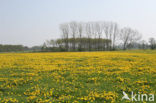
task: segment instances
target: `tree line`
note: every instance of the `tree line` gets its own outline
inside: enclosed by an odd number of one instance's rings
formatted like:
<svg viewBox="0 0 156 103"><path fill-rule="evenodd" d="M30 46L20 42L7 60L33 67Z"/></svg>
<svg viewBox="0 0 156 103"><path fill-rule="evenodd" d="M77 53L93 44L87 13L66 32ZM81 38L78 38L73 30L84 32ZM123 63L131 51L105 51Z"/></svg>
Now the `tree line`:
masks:
<svg viewBox="0 0 156 103"><path fill-rule="evenodd" d="M19 51L24 51L28 49L29 48L21 45L4 45L0 44L0 52L9 52L16 51L14 52Z"/></svg>
<svg viewBox="0 0 156 103"><path fill-rule="evenodd" d="M41 51L42 46L37 46L29 47L21 45L9 45L5 44L4 46L4 44L0 44L0 52L36 52Z"/></svg>
<svg viewBox="0 0 156 103"><path fill-rule="evenodd" d="M70 38L66 39L66 38L54 40L46 41L46 44L45 42L42 48L43 51L94 51L101 50L101 51L105 50L109 50L110 44L111 46L111 41L107 39L101 38L89 38L84 37L80 38L74 38L76 39ZM69 42L68 43L68 44L65 43ZM74 42L74 46L73 44Z"/></svg>
<svg viewBox="0 0 156 103"><path fill-rule="evenodd" d="M120 28L118 24L115 22L77 22L73 21L73 22L64 23L60 24L60 32L61 34L59 39L51 40L47 40L44 44L42 48L43 51L96 51L113 50L124 49L122 50L131 49L150 49L148 48L155 49L156 47L156 43L154 38L150 38L148 43L144 40L140 39L142 38L142 35L138 30L127 27Z"/></svg>
<svg viewBox="0 0 156 103"><path fill-rule="evenodd" d="M60 38L56 39L53 39L45 41L42 46L37 46L29 47L21 45L4 45L0 44L0 52L15 52L19 51L34 52L45 52L50 51L48 52L55 51L102 51L119 50L124 49L122 50L131 49L152 49L152 50L156 49L156 40L155 38L151 38L150 37L148 41L142 39L142 35L138 30L130 28L131 27L125 27L121 28L116 22L77 22L73 21L73 22L64 23L60 24Z"/></svg>

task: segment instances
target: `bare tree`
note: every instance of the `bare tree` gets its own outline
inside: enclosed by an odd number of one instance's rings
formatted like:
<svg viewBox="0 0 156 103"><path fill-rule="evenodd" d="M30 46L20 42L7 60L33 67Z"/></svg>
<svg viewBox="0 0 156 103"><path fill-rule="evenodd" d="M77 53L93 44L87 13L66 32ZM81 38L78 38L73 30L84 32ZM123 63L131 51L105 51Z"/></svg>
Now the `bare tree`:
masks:
<svg viewBox="0 0 156 103"><path fill-rule="evenodd" d="M102 37L102 26L100 22L96 22L92 25L94 25L94 34L95 38L98 37L98 39L96 40L98 40L96 44L97 44L97 50L100 50L101 46L100 48L101 43L100 40Z"/></svg>
<svg viewBox="0 0 156 103"><path fill-rule="evenodd" d="M65 23L60 25L60 29L62 33L62 40L59 39L56 43L60 45L59 46L62 50L64 49L68 51L70 49L74 51L77 50L90 50L88 51L95 50L115 50L115 47L120 47L120 46L116 44L121 42L120 41L123 43L123 49L130 48L137 48L139 44L136 42L139 41L141 38L141 34L136 30L134 30L130 28L124 28L120 30L117 23L113 22L89 22L85 23L79 22L71 22L69 23Z"/></svg>
<svg viewBox="0 0 156 103"><path fill-rule="evenodd" d="M82 39L83 28L83 24L82 23L78 23L78 34L79 42L78 40L79 43L78 48L81 52L82 48L82 41L81 37Z"/></svg>
<svg viewBox="0 0 156 103"><path fill-rule="evenodd" d="M75 52L76 46L76 41L77 27L77 23L73 21L74 22L70 22L69 26L70 24L70 28L72 39L72 48Z"/></svg>
<svg viewBox="0 0 156 103"><path fill-rule="evenodd" d="M117 38L119 34L119 31L118 24L116 23L111 24L113 25L113 37L111 41L112 41L112 49L115 50L115 46Z"/></svg>
<svg viewBox="0 0 156 103"><path fill-rule="evenodd" d="M106 39L112 40L111 41L111 45L107 45L108 49L113 49L114 50L115 49L115 45L117 38L119 34L119 31L118 24L114 22L106 22L104 23L103 24L103 28L105 35Z"/></svg>
<svg viewBox="0 0 156 103"><path fill-rule="evenodd" d="M105 35L106 39L107 39L111 40L112 43L112 36L113 27L111 22L104 22L103 24L103 28ZM111 49L111 45L107 43L107 50L110 50Z"/></svg>
<svg viewBox="0 0 156 103"><path fill-rule="evenodd" d="M69 36L69 25L66 23L60 25L60 29L62 33L62 37L65 43L65 47L68 52L69 48L69 44L68 42Z"/></svg>
<svg viewBox="0 0 156 103"><path fill-rule="evenodd" d="M126 27L122 29L121 28L120 37L120 38L123 43L123 48L124 50L127 49L127 45L133 42L136 42L141 39L141 34L137 31L130 28L126 28Z"/></svg>
<svg viewBox="0 0 156 103"><path fill-rule="evenodd" d="M92 34L92 25L89 21L87 24L86 22L86 33L88 40L87 39L88 45L88 49L90 52L91 48L91 41L90 41Z"/></svg>

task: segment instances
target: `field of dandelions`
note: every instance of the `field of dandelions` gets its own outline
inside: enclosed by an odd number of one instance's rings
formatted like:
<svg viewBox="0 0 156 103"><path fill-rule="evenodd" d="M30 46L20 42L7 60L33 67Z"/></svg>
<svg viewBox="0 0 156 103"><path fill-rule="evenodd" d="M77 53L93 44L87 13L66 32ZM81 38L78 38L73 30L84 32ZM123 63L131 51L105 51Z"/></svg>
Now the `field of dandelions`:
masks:
<svg viewBox="0 0 156 103"><path fill-rule="evenodd" d="M0 103L124 103L130 101L121 101L122 95L123 97L122 90L129 94L131 91L143 93L151 93L155 94L156 90L156 51L146 50L148 51L129 51L107 52L77 52L45 53L1 53L0 56Z"/></svg>

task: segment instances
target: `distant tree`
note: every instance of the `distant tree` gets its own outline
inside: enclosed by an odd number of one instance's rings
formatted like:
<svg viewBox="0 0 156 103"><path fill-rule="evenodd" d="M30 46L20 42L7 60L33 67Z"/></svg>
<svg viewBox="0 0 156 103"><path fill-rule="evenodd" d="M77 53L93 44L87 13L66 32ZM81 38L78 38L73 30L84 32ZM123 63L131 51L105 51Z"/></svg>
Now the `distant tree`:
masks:
<svg viewBox="0 0 156 103"><path fill-rule="evenodd" d="M82 35L83 31L84 27L83 29L84 26L83 23L78 23L78 35L79 41L77 42L79 42L78 46L78 50L81 51L82 51L82 40L81 42L82 38L81 40L83 33Z"/></svg>
<svg viewBox="0 0 156 103"><path fill-rule="evenodd" d="M47 51L47 46L46 42L44 42L41 48L42 51Z"/></svg>
<svg viewBox="0 0 156 103"><path fill-rule="evenodd" d="M119 49L121 46L119 45L121 41L123 45L123 49L138 48L138 45L141 45L137 42L141 39L141 34L136 30L134 30L130 28L124 28L120 29L117 23L113 22L78 22L72 21L74 22L65 23L61 24L60 27L61 34L62 34L60 39L54 40L52 44L49 45L55 44L52 47L58 48L64 51L85 51L83 50L90 51L109 50L115 50L117 46ZM50 41L49 41L50 43L52 42ZM47 45L48 46L49 42Z"/></svg>
<svg viewBox="0 0 156 103"><path fill-rule="evenodd" d="M86 31L87 39L86 43L89 45L87 46L89 51L91 51L91 38L93 33L92 32L92 25L89 21L86 25Z"/></svg>
<svg viewBox="0 0 156 103"><path fill-rule="evenodd" d="M101 49L101 45L102 31L102 24L99 22L95 22L94 26L95 24L94 28L95 26L95 35L96 33L95 37L96 39L96 35L98 39L97 40L97 50L100 50Z"/></svg>
<svg viewBox="0 0 156 103"><path fill-rule="evenodd" d="M151 50L156 49L156 40L154 38L150 38L149 40L150 48L153 49Z"/></svg>
<svg viewBox="0 0 156 103"><path fill-rule="evenodd" d="M4 45L0 44L0 52L13 52L24 51L28 51L30 49L28 47L21 45Z"/></svg>
<svg viewBox="0 0 156 103"><path fill-rule="evenodd" d="M103 29L106 39L112 40L111 41L111 45L107 45L107 50L114 50L115 48L116 41L119 36L119 28L117 23L113 22L103 22L103 26L102 24Z"/></svg>
<svg viewBox="0 0 156 103"><path fill-rule="evenodd" d="M107 22L103 22L103 28L106 40L107 39L109 39L110 29L109 31L110 27L109 25L111 24ZM109 44L106 44L106 47L108 51L109 49Z"/></svg>
<svg viewBox="0 0 156 103"><path fill-rule="evenodd" d="M64 41L65 39L64 43L65 41L65 47L68 52L69 48L69 44L68 40L70 31L69 28L69 24L67 23L62 24L60 25L60 29L62 33L62 37ZM73 35L75 35L74 33Z"/></svg>
<svg viewBox="0 0 156 103"><path fill-rule="evenodd" d="M140 41L140 49L147 49L148 45L146 41L145 40L141 40L143 41Z"/></svg>
<svg viewBox="0 0 156 103"><path fill-rule="evenodd" d="M112 49L115 50L116 43L117 39L119 36L119 28L117 23L114 23L112 24L113 28L113 36L111 42L112 40Z"/></svg>
<svg viewBox="0 0 156 103"><path fill-rule="evenodd" d="M77 41L75 41L78 28L77 30L77 22L73 21L74 22L70 22L70 24L69 24L72 38L72 48L75 52L76 46L75 42Z"/></svg>
<svg viewBox="0 0 156 103"><path fill-rule="evenodd" d="M126 27L122 29L121 28L120 36L120 40L121 40L123 44L123 48L124 50L127 49L127 45L132 44L134 42L136 42L141 39L141 34L137 31L130 28L126 28Z"/></svg>

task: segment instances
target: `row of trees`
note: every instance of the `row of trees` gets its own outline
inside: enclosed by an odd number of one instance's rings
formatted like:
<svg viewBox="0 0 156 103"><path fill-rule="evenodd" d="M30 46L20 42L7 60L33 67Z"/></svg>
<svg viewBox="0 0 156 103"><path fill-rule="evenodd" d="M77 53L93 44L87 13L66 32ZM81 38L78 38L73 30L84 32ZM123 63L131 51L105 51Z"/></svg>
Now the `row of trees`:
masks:
<svg viewBox="0 0 156 103"><path fill-rule="evenodd" d="M46 41L46 44L45 42L42 48L43 51L74 51L72 50L77 51L95 51L99 50L103 51L104 50L108 50L111 44L111 41L109 39L97 38L91 38L81 37L83 38L78 38L72 39L74 38L68 38L68 40L66 39L61 39ZM73 41L74 43L74 49L73 46ZM68 45L65 43L68 42Z"/></svg>
<svg viewBox="0 0 156 103"><path fill-rule="evenodd" d="M41 47L42 49L42 46L37 46L29 47L21 45L8 45L0 44L0 52L35 52L42 51Z"/></svg>
<svg viewBox="0 0 156 103"><path fill-rule="evenodd" d="M127 49L130 44L136 44L141 38L142 37L140 33L136 30L129 28L130 27L119 28L118 24L114 22L70 22L68 23L64 23L60 25L61 36L60 39L47 41L44 44L43 49L45 49L50 48L51 50L54 48L59 48L60 50L69 51L85 51L109 50L114 50L118 48L120 44L121 45L122 45L122 49ZM121 48L121 46L119 47Z"/></svg>
<svg viewBox="0 0 156 103"><path fill-rule="evenodd" d="M21 45L4 45L0 44L0 52L13 52L14 51L15 52L20 51L24 51L28 49L29 48Z"/></svg>
<svg viewBox="0 0 156 103"><path fill-rule="evenodd" d="M27 51L31 52L46 51L101 51L123 49L123 50L130 49L156 49L156 41L154 38L150 38L148 41L142 40L141 39L142 35L136 30L129 27L120 28L118 24L114 22L71 22L67 23L64 23L60 25L60 29L61 35L59 39L52 40L48 40L41 46L28 47L21 45L0 45L0 52L6 52Z"/></svg>
<svg viewBox="0 0 156 103"><path fill-rule="evenodd" d="M66 51L66 49L65 49L63 44L65 43L61 43L65 41L64 39L56 39L58 40L54 40L46 41L44 44L44 46L37 46L29 47L21 45L4 45L0 44L0 52L31 52L48 51ZM77 44L81 43L79 42L80 40L83 45L82 45L80 50L79 46L80 47L79 45L76 45L76 49L77 47L78 49L78 51L83 51L88 50L92 51L92 50L96 51L94 50L102 50L100 51L108 50L111 44L111 41L107 39L93 39L83 38L79 39L81 38L76 38L76 43ZM150 38L148 42L147 42L144 40L141 41L137 43L134 42L127 45L127 48L130 49L152 49L152 50L156 49L156 40L154 38ZM73 41L72 39L68 39L69 45L69 47L73 47L71 46ZM117 45L116 47L117 49L121 49L124 47L121 45ZM90 43L92 43L89 47L89 44L88 43L92 42ZM97 44L101 43L100 44L102 45L95 45ZM88 42L86 42L87 40Z"/></svg>

